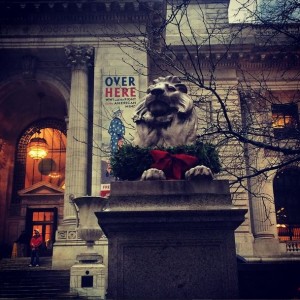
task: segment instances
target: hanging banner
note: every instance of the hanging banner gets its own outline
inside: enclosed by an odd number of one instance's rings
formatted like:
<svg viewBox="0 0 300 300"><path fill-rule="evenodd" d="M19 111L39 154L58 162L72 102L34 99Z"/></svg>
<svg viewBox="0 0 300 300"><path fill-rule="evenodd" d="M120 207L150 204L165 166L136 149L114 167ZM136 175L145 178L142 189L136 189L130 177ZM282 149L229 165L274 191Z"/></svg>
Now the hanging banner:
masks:
<svg viewBox="0 0 300 300"><path fill-rule="evenodd" d="M101 184L110 183L113 179L109 163L111 154L118 150L124 143L131 143L133 139L135 129L135 125L132 120L134 109L139 100L139 76L125 75L106 75L102 77L102 142L101 149L105 154L103 155L101 168L102 172L102 177Z"/></svg>

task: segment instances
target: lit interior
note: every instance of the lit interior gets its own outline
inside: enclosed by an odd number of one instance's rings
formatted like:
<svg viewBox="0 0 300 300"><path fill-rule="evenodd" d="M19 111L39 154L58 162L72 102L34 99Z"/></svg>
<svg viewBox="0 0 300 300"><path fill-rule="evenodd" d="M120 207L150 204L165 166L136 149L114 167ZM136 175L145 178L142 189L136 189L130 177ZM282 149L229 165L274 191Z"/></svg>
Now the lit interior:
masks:
<svg viewBox="0 0 300 300"><path fill-rule="evenodd" d="M273 113L272 116L272 124L273 128L278 128L293 127L294 125L294 120L293 116L289 115L286 115L278 113Z"/></svg>
<svg viewBox="0 0 300 300"><path fill-rule="evenodd" d="M26 162L25 189L41 181L48 182L52 184L62 188L64 187L65 177L66 150L66 136L60 131L56 129L50 128L40 129L40 132L39 136L44 138L48 146L48 150L47 155L39 159L34 159L29 156L29 151L30 143L28 144ZM34 138L35 134L31 137Z"/></svg>

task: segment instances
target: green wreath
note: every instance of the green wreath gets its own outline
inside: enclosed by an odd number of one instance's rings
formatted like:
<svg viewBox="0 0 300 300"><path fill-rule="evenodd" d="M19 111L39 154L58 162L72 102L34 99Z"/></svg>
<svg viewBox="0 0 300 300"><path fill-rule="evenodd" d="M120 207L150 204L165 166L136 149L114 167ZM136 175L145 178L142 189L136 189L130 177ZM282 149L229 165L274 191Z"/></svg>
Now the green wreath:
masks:
<svg viewBox="0 0 300 300"><path fill-rule="evenodd" d="M205 144L198 140L194 145L184 145L173 147L163 148L165 147L143 148L129 144L125 144L112 155L111 160L111 164L113 175L117 180L138 180L144 171L150 168L153 163L153 160L149 150L156 149L166 151L172 154L184 154L194 156L198 158L198 165L203 165L211 169L214 174L219 173L221 169L221 165L219 159L215 146L209 143Z"/></svg>

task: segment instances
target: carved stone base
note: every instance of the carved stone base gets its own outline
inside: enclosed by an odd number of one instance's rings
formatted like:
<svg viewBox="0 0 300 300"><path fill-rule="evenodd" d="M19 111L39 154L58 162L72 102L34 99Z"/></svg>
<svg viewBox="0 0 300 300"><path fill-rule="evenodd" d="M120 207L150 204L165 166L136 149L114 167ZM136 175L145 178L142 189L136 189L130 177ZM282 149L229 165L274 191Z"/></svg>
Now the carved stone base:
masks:
<svg viewBox="0 0 300 300"><path fill-rule="evenodd" d="M103 263L103 257L100 255L96 253L82 253L78 255L77 254L76 259L81 263L97 263L95 262Z"/></svg>
<svg viewBox="0 0 300 300"><path fill-rule="evenodd" d="M80 296L84 296L88 299L104 299L106 290L106 272L105 267L102 263L94 264L87 264L79 263L71 266L70 287L70 292L77 292Z"/></svg>
<svg viewBox="0 0 300 300"><path fill-rule="evenodd" d="M266 252L268 255L269 256L277 256L280 254L279 247L279 241L273 237L261 237L259 238L255 238L253 246L254 250L254 255L257 257L266 257Z"/></svg>
<svg viewBox="0 0 300 300"><path fill-rule="evenodd" d="M108 293L107 298L116 299L226 299L238 298L238 289L234 231L243 221L246 210L233 207L230 198L228 181L200 181L196 182L184 181L156 181L154 182L117 182L112 184L109 210L96 213L101 227L108 238L109 245L108 278Z"/></svg>

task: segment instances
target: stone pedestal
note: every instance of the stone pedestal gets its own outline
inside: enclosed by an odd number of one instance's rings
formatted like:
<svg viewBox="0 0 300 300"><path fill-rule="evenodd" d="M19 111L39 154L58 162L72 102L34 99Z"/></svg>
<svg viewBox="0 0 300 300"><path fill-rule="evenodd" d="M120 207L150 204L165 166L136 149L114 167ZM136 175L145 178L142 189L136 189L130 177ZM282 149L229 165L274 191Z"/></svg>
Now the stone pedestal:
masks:
<svg viewBox="0 0 300 300"><path fill-rule="evenodd" d="M104 299L106 288L105 290L106 276L105 267L103 264L103 257L96 252L94 248L95 241L99 240L103 234L101 228L98 226L97 219L94 213L96 211L101 211L107 202L107 199L99 197L85 196L76 198L73 200L79 211L79 225L78 232L81 238L86 241L86 251L76 256L79 263L78 263L71 267L70 290L73 291L77 291L79 294L89 298L94 297Z"/></svg>
<svg viewBox="0 0 300 300"><path fill-rule="evenodd" d="M106 275L105 267L102 263L98 263L88 264L81 263L73 265L71 268L70 285L70 291L77 292L80 296L84 296L88 298L97 299L104 299L106 291L106 278L105 273Z"/></svg>
<svg viewBox="0 0 300 300"><path fill-rule="evenodd" d="M213 181L201 180L199 181L176 181L120 182L112 183L108 209L102 212L96 212L100 226L108 238L109 245L108 276L108 286L107 299L208 299L225 298L230 299L238 297L238 289L234 231L243 221L246 210L232 207L229 191L228 181Z"/></svg>

